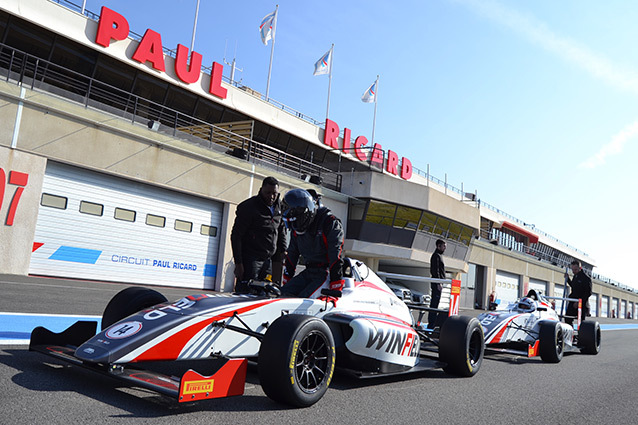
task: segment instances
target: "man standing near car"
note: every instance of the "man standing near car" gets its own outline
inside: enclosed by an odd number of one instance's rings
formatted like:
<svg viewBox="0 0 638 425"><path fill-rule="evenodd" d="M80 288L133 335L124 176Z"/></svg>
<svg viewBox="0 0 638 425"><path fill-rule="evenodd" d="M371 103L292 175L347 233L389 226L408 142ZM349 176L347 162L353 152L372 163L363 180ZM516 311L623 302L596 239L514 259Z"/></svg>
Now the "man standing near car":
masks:
<svg viewBox="0 0 638 425"><path fill-rule="evenodd" d="M235 287L235 292L248 292L246 282L252 279L264 280L271 266L273 281L278 283L281 278L282 260L286 247L286 235L281 213L281 204L279 198L279 183L275 177L267 177L263 181L258 194L240 203L237 208L235 221L231 233L231 243L235 265L235 276L237 280Z"/></svg>
<svg viewBox="0 0 638 425"><path fill-rule="evenodd" d="M571 292L568 297L582 299L582 303L581 320L585 320L589 312L589 298L592 294L592 282L582 269L581 264L578 260L573 260L570 265L573 275L572 279L570 279L568 274L566 271L565 276L567 283L571 288ZM566 312L566 316L578 317L578 304L577 300L572 302L568 302ZM565 317L565 322L571 326L573 322L573 318L569 318Z"/></svg>
<svg viewBox="0 0 638 425"><path fill-rule="evenodd" d="M445 267L442 256L446 249L446 242L439 238L436 242L436 249L432 255L430 261L431 278L446 279ZM438 308L442 291L442 283L431 282L431 297L430 308ZM431 330L435 327L438 314L437 312L429 312L428 317L428 326Z"/></svg>

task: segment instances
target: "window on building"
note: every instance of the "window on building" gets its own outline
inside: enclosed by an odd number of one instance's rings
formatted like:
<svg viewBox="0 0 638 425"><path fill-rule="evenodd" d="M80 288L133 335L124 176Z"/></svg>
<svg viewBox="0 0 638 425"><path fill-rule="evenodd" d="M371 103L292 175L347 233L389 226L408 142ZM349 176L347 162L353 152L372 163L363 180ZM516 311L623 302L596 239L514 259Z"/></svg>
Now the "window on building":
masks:
<svg viewBox="0 0 638 425"><path fill-rule="evenodd" d="M437 218L436 224L432 232L432 233L440 235L447 238L449 233L449 229L451 224L451 221L443 217L438 216L440 217Z"/></svg>
<svg viewBox="0 0 638 425"><path fill-rule="evenodd" d="M174 225L174 229L178 231L187 232L192 232L193 223L187 221L176 219Z"/></svg>
<svg viewBox="0 0 638 425"><path fill-rule="evenodd" d="M43 206L60 209L66 209L68 200L66 197L59 196L46 193L43 193L41 199L41 205Z"/></svg>
<svg viewBox="0 0 638 425"><path fill-rule="evenodd" d="M436 215L426 211L424 211L421 218L419 225L419 230L430 233L433 233L434 228L436 225L438 217Z"/></svg>
<svg viewBox="0 0 638 425"><path fill-rule="evenodd" d="M390 226L392 225L397 206L392 204L387 203L373 200L372 199L369 203L367 212L365 220L368 222Z"/></svg>
<svg viewBox="0 0 638 425"><path fill-rule="evenodd" d="M416 209L402 206L398 206L394 223L394 227L411 229L412 230L416 230L422 213L421 210Z"/></svg>
<svg viewBox="0 0 638 425"><path fill-rule="evenodd" d="M213 226L203 225L201 225L200 231L200 235L201 234L205 236L215 237L217 233L217 228Z"/></svg>
<svg viewBox="0 0 638 425"><path fill-rule="evenodd" d="M469 245L474 235L474 231L475 230L470 227L464 226L462 229L460 237L460 241L466 245Z"/></svg>
<svg viewBox="0 0 638 425"><path fill-rule="evenodd" d="M151 214L147 214L146 217L146 224L151 226L158 227L165 227L165 224L166 218L164 217Z"/></svg>
<svg viewBox="0 0 638 425"><path fill-rule="evenodd" d="M355 199L351 199L349 203L348 214L350 220L363 220L365 209L366 203Z"/></svg>
<svg viewBox="0 0 638 425"><path fill-rule="evenodd" d="M135 222L136 218L136 211L120 208L116 207L114 213L114 218L118 220L126 221L131 222Z"/></svg>
<svg viewBox="0 0 638 425"><path fill-rule="evenodd" d="M36 57L48 60L54 36L51 32L15 17L11 17L5 40L5 44L27 53Z"/></svg>
<svg viewBox="0 0 638 425"><path fill-rule="evenodd" d="M103 205L91 202L86 201L82 201L80 202L79 211L82 213L97 216L102 216L104 207Z"/></svg>

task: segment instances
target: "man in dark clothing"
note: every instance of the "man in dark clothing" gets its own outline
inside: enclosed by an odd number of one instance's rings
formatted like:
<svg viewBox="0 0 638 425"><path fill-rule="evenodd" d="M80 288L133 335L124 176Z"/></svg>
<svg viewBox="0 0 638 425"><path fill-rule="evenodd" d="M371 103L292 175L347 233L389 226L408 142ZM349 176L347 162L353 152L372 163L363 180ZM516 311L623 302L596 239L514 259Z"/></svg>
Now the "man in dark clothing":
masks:
<svg viewBox="0 0 638 425"><path fill-rule="evenodd" d="M445 268L442 256L446 249L446 242L440 239L436 240L436 251L431 255L430 264L431 277L441 279L446 279ZM438 308L442 291L442 283L431 282L431 297L430 308ZM430 312L428 315L428 327L432 329L436 325L437 312Z"/></svg>
<svg viewBox="0 0 638 425"><path fill-rule="evenodd" d="M331 289L342 290L344 282L342 277L343 269L342 251L344 239L344 232L341 222L325 207L318 207L317 202L305 189L294 189L287 192L284 198L284 219L291 231L291 235L285 260L282 295L302 297L310 297L329 279ZM295 276L296 267L300 255L304 257L306 268L301 273Z"/></svg>
<svg viewBox="0 0 638 425"><path fill-rule="evenodd" d="M573 273L573 278L569 279L568 273L565 273L565 277L569 286L571 287L571 292L568 297L582 299L581 320L585 320L589 312L589 298L592 294L592 280L584 273L578 260L573 260L570 265ZM569 302L567 305L566 316L578 317L578 302ZM573 318L565 318L565 322L571 326L573 322Z"/></svg>
<svg viewBox="0 0 638 425"><path fill-rule="evenodd" d="M272 261L272 271L273 281L277 282L281 279L282 260L286 245L286 234L281 212L281 204L279 200L279 182L273 177L266 177L263 182L258 194L240 203L237 208L235 221L231 233L231 242L235 266L235 275L237 279L235 290L239 292L247 292L246 282L251 279L265 279Z"/></svg>

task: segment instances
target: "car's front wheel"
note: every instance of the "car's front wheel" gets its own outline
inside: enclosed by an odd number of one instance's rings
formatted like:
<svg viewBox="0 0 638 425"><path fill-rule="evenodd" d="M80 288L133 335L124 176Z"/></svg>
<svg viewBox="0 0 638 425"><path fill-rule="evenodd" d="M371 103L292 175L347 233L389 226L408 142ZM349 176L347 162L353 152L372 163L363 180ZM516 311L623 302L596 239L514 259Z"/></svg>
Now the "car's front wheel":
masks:
<svg viewBox="0 0 638 425"><path fill-rule="evenodd" d="M258 372L261 385L267 396L274 400L297 407L307 407L317 402L328 389L334 370L336 354L334 340L330 329L323 320L311 316L290 314L279 318L271 324L265 334L260 347L258 362Z"/></svg>
<svg viewBox="0 0 638 425"><path fill-rule="evenodd" d="M129 287L117 293L110 301L107 305L103 313L101 326L101 330L104 330L113 324L141 310L167 301L166 297L160 293L151 289L140 287Z"/></svg>
<svg viewBox="0 0 638 425"><path fill-rule="evenodd" d="M564 352L564 336L563 329L560 323L547 321L548 322L541 322L539 334L539 352L541 359L545 362L554 363L558 363L562 360Z"/></svg>

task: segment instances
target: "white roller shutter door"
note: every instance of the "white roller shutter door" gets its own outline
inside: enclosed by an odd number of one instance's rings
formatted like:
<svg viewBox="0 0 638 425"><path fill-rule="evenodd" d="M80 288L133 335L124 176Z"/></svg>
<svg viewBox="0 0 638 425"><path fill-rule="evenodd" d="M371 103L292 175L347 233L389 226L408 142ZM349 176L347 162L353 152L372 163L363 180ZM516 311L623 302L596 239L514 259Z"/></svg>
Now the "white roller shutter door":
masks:
<svg viewBox="0 0 638 425"><path fill-rule="evenodd" d="M532 290L532 289L542 294L543 295L547 295L547 282L542 280L531 278L529 280L529 289Z"/></svg>
<svg viewBox="0 0 638 425"><path fill-rule="evenodd" d="M223 206L221 203L83 169L49 162L43 183L43 198L40 206L29 273L39 275L197 288L213 288L216 274Z"/></svg>
<svg viewBox="0 0 638 425"><path fill-rule="evenodd" d="M519 288L520 276L515 274L497 270L496 273L496 290L497 300L500 300L499 304L499 308L504 308L509 303L517 301L520 297L519 292Z"/></svg>

